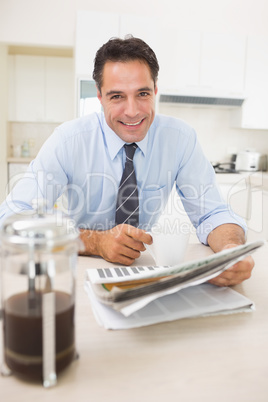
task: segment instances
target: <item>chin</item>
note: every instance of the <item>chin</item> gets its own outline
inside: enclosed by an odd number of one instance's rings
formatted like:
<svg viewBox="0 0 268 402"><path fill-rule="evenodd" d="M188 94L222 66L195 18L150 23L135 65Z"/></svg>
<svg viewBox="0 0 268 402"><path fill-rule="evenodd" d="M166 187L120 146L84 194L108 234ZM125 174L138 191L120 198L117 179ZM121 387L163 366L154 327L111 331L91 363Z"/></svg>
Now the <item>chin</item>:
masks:
<svg viewBox="0 0 268 402"><path fill-rule="evenodd" d="M143 140L145 136L146 135L141 135L129 134L125 135L127 134L120 136L120 138L124 141L128 143L139 142Z"/></svg>

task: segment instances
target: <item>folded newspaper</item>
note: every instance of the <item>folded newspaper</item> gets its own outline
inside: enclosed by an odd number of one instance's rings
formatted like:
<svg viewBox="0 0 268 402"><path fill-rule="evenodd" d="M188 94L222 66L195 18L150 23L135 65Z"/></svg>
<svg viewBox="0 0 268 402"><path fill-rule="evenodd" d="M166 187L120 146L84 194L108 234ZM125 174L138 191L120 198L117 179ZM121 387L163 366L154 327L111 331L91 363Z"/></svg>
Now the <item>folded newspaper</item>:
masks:
<svg viewBox="0 0 268 402"><path fill-rule="evenodd" d="M198 260L190 261L173 266L150 266L146 267L132 266L116 266L108 268L87 270L87 284L91 289L98 301L113 308L127 316L142 308L154 300L164 296L172 294L182 289L203 283L216 276L255 251L265 243L262 239L257 241L252 242L216 253Z"/></svg>

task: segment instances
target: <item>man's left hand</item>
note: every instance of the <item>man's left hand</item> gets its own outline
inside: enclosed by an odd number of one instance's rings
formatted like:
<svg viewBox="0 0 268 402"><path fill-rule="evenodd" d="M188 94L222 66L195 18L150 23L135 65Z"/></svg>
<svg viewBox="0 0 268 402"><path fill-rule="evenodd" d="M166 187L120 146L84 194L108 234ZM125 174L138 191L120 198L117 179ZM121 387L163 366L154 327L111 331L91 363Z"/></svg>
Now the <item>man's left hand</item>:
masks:
<svg viewBox="0 0 268 402"><path fill-rule="evenodd" d="M236 285L241 283L245 280L250 278L254 266L254 262L253 257L249 256L235 264L231 267L218 276L210 280L209 283L219 286L229 286ZM238 245L231 244L224 247L224 249L231 248Z"/></svg>

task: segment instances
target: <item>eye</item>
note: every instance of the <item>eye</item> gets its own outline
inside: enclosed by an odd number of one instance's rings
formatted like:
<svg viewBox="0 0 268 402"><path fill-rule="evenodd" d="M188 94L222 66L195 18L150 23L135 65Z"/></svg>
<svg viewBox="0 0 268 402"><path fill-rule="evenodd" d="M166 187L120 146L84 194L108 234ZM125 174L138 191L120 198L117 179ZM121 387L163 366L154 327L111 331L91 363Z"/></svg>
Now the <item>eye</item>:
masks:
<svg viewBox="0 0 268 402"><path fill-rule="evenodd" d="M139 95L139 96L144 97L151 95L147 92L143 91L144 92L140 92Z"/></svg>
<svg viewBox="0 0 268 402"><path fill-rule="evenodd" d="M114 95L109 99L114 100L120 99L123 97L120 95Z"/></svg>

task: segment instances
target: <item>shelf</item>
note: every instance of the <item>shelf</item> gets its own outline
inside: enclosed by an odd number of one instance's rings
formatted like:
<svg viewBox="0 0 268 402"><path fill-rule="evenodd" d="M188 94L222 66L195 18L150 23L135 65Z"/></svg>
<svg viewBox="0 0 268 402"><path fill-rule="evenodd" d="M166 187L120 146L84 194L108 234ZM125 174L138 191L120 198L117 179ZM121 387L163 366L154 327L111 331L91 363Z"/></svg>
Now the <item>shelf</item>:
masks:
<svg viewBox="0 0 268 402"><path fill-rule="evenodd" d="M48 124L59 125L63 123L65 121L49 121L43 120L29 121L13 120L8 120L8 123L12 123L27 124Z"/></svg>
<svg viewBox="0 0 268 402"><path fill-rule="evenodd" d="M26 163L26 164L31 162L34 158L35 157L8 157L7 160L8 163Z"/></svg>

